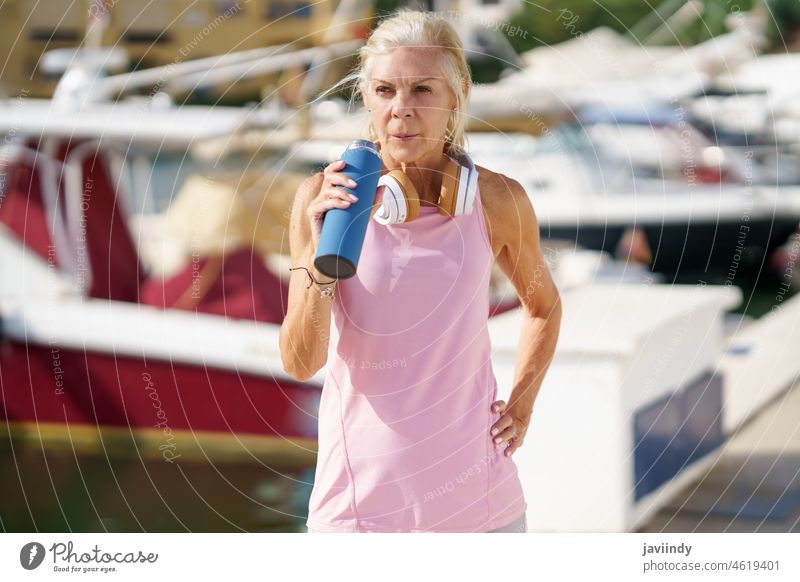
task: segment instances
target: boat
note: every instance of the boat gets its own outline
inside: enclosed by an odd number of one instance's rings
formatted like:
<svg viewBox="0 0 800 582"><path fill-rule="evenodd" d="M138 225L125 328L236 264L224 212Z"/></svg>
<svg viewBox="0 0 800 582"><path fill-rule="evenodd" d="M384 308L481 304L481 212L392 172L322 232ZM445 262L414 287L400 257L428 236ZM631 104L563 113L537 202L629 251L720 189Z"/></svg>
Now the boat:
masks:
<svg viewBox="0 0 800 582"><path fill-rule="evenodd" d="M227 459L256 456L271 462L300 467L312 465L316 448L316 416L325 370L300 383L283 371L278 339L288 297L288 212L299 182L307 176L271 158L223 159L191 158L193 147L206 141L228 138L249 128L269 129L287 124L284 109L178 105L161 92L146 97L125 95L158 80L180 84L208 67L209 84L246 66L259 73L311 62L323 55L352 53L361 41L353 40L292 52L282 45L179 66L114 75L104 69L121 58L119 52L101 48L59 51L46 55L50 66L64 73L52 99L10 98L0 108L0 133L6 137L1 154L0 261L3 270L0 291L2 411L9 436L65 444L77 442L91 450L145 445L141 455L173 461L217 454ZM518 306L516 295L492 302L492 315Z"/></svg>
<svg viewBox="0 0 800 582"><path fill-rule="evenodd" d="M245 201L269 209L272 195L283 202L305 176L271 172L269 167L237 168L231 188L231 168L220 161L203 166L201 175L190 179L179 171L160 180L153 174L153 159L159 155L185 156L193 143L279 122L266 110L217 106L179 106L158 92L148 97L123 96L160 78L176 82L210 64L206 62L114 75L104 69L120 52L97 47L47 54L52 66L67 63L53 99L9 98L0 107L0 135L4 136L0 158L0 260L3 270L0 291L2 411L6 434L14 438L80 445L94 451L143 446L141 455L173 461L217 454L227 458L256 456L288 467L312 465L316 443L316 415L323 375L301 383L284 372L277 343L288 294L287 278L278 272L270 256L288 221L283 206L273 214L249 212ZM353 40L293 52L280 45L226 56L258 71L283 69L326 56L352 53L361 41ZM155 189L166 188L168 203L173 197L185 214L166 212L152 196ZM242 237L220 236L212 229L232 227L235 214ZM218 202L204 209L190 206L203 198ZM174 237L157 232L158 219ZM186 222L207 227L186 230ZM254 198L247 185L259 190Z"/></svg>
<svg viewBox="0 0 800 582"><path fill-rule="evenodd" d="M787 148L797 152L800 130L800 84L795 73L800 65L800 55L795 53L761 55L715 77L713 84L704 91L687 97L682 104L696 124L708 132L715 132L716 140L732 146L760 146L765 154L774 149L774 157L783 155ZM793 166L783 165L781 172L797 170Z"/></svg>
<svg viewBox="0 0 800 582"><path fill-rule="evenodd" d="M520 181L532 199L539 219L542 237L572 240L586 248L615 253L622 242L636 232L652 258L650 268L674 281L713 281L730 284L764 271L768 256L788 239L800 223L800 177L787 172L777 184L770 167L746 151L717 145L691 124L691 120L673 108L658 105L646 107L589 107L578 110L577 121L559 126L538 139L524 134L490 135L472 134L469 139L476 162L504 173Z"/></svg>
<svg viewBox="0 0 800 582"><path fill-rule="evenodd" d="M470 116L475 120L468 129L475 131L482 128L489 131L522 132L539 135L562 122L574 120L573 110L590 106L635 107L654 102L676 104L683 98L700 93L712 86L716 77L730 67L746 64L765 48L767 15L763 9L733 14L726 19L729 32L690 47L644 44L635 39L605 27L583 32L579 24L580 18L567 8L559 10L555 18L572 37L562 42L530 49L519 56L521 65L515 69L505 69L497 82L476 85L471 95ZM660 28L672 34L670 19L660 21Z"/></svg>
<svg viewBox="0 0 800 582"><path fill-rule="evenodd" d="M60 139L51 133L28 132L22 123L16 134L38 135L33 142L17 145L18 154L7 162L3 204L0 210L3 280L0 308L3 339L0 373L4 387L3 414L10 435L31 437L44 432L49 440L78 438L88 446L101 447L108 436L116 444L129 437L149 444L142 454L186 458L204 451L203 434L218 444L226 436L231 454L259 454L275 459L312 458L318 388L294 380L283 371L278 348L279 326L287 295L286 284L268 269L257 248L245 241L233 248L183 257L178 273L149 272L131 223L130 200L125 195L124 147L112 144L124 131L120 127L98 141L85 136ZM183 114L160 126L164 138L178 139L179 127L185 128L183 138L195 139L199 125ZM151 129L127 136L129 148L140 138L157 138L158 115ZM210 123L200 131L233 131L230 123ZM258 440L255 449L241 448L241 437ZM52 116L46 121L51 131L59 122ZM60 119L65 125L74 126L75 119Z"/></svg>

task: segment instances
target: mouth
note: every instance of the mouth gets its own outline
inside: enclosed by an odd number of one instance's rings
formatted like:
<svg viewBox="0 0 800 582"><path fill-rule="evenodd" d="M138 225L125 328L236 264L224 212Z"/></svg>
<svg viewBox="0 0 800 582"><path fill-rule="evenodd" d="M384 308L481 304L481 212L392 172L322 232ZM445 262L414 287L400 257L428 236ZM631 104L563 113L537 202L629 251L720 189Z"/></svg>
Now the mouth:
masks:
<svg viewBox="0 0 800 582"><path fill-rule="evenodd" d="M397 134L391 134L391 137L395 139L402 140L408 140L417 136L419 134L411 134L399 133Z"/></svg>

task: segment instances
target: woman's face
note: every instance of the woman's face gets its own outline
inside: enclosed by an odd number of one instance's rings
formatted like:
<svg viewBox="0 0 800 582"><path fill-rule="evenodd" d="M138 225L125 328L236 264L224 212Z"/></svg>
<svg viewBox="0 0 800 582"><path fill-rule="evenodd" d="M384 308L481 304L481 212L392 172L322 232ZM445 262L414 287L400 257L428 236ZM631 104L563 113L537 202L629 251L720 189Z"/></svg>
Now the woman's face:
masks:
<svg viewBox="0 0 800 582"><path fill-rule="evenodd" d="M382 154L386 154L397 163L437 163L441 158L446 128L451 112L456 106L456 99L449 87L440 68L439 61L441 57L439 50L425 47L397 47L382 55L374 56L370 59L369 81L364 98L365 106L371 110L371 119L381 145Z"/></svg>

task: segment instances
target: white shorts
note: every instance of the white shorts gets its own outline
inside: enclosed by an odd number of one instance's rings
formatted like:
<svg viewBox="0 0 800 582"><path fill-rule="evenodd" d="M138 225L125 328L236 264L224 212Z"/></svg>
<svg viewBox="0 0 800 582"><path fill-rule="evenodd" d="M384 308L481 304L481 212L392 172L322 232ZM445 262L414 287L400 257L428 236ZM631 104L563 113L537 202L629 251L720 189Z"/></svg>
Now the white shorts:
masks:
<svg viewBox="0 0 800 582"><path fill-rule="evenodd" d="M527 524L526 513L523 513L521 516L509 524L505 526L486 532L487 533L527 533ZM314 531L310 528L306 528L306 533L321 533Z"/></svg>

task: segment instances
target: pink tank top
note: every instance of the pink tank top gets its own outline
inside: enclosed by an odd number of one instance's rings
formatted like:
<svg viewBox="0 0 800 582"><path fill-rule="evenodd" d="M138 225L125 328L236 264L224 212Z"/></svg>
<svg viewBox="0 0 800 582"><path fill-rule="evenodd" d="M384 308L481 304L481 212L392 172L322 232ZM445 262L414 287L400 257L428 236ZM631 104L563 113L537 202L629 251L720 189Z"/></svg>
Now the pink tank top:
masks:
<svg viewBox="0 0 800 582"><path fill-rule="evenodd" d="M318 532L483 532L501 527L520 517L527 508L514 460L494 445L489 430L501 414L490 411L497 394L487 323L489 308L489 282L493 259L478 191L472 214L455 217L442 216L435 207L423 207L418 217L407 224L386 226L370 220L355 277L339 281L332 312L327 374L320 401L318 457L306 526Z"/></svg>

